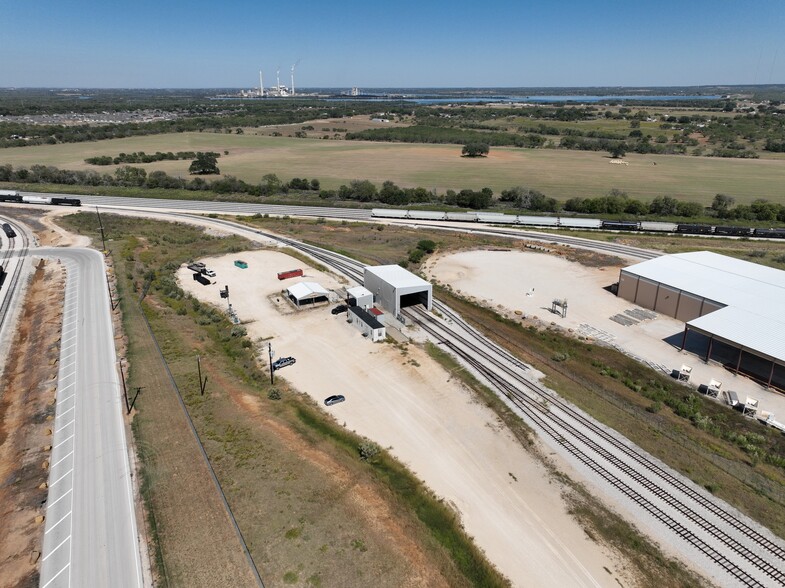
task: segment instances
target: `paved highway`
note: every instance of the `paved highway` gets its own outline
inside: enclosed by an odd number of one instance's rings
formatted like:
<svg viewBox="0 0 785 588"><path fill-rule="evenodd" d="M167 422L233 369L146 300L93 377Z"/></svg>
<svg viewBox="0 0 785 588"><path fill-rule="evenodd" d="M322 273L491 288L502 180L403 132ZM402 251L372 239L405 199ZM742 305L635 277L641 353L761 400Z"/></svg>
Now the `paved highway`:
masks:
<svg viewBox="0 0 785 588"><path fill-rule="evenodd" d="M57 391L56 416L53 422L53 447L50 460L49 485L40 579L40 588L79 587L135 588L142 586L142 571L133 497L133 490L123 418L122 392L118 376L104 263L101 254L92 249L36 249L35 256L58 259L65 265L67 272Z"/></svg>

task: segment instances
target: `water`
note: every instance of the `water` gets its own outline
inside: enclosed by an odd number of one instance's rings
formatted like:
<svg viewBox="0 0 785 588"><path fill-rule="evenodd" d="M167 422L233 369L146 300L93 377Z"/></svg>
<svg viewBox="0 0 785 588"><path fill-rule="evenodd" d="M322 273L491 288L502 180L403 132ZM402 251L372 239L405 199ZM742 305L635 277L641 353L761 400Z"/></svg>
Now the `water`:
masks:
<svg viewBox="0 0 785 588"><path fill-rule="evenodd" d="M552 95L548 96L499 96L475 97L427 98L406 97L402 100L426 105L431 104L478 103L550 103L573 102L590 103L628 101L683 101L716 100L721 99L721 95L607 95L603 96L595 95Z"/></svg>

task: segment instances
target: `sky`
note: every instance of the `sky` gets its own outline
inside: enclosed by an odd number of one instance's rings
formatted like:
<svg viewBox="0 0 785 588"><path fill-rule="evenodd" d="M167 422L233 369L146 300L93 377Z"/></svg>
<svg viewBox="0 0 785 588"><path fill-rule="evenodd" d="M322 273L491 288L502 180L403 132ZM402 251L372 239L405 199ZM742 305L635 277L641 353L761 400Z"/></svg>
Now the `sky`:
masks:
<svg viewBox="0 0 785 588"><path fill-rule="evenodd" d="M295 81L297 88L460 87L543 87L720 85L785 83L785 0L614 0L573 0L417 1L375 2L369 1L161 0L0 0L0 87L137 88L238 88L259 86L259 69L263 70L265 86L273 85L278 68L282 83L289 84L291 65L297 62Z"/></svg>

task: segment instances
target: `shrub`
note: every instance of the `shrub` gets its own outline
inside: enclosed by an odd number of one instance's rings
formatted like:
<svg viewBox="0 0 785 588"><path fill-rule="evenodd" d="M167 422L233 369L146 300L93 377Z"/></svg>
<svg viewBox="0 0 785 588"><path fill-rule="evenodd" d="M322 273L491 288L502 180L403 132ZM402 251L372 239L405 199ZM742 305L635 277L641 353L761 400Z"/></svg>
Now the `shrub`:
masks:
<svg viewBox="0 0 785 588"><path fill-rule="evenodd" d="M376 442L366 440L360 443L358 447L358 452L360 457L363 461L367 461L377 455L381 450L380 446Z"/></svg>

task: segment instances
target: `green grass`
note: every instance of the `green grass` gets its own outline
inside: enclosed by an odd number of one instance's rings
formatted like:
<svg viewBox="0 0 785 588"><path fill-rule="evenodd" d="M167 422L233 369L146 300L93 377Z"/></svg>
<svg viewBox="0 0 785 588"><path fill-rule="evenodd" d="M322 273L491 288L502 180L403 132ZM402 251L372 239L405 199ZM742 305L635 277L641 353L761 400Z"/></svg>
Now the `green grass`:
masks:
<svg viewBox="0 0 785 588"><path fill-rule="evenodd" d="M386 179L407 187L419 186L437 190L490 187L496 192L517 185L524 185L561 200L576 196L589 197L603 195L613 188L626 191L631 197L647 200L663 195L709 204L718 192L734 195L738 204L747 204L758 197L784 203L782 187L785 183L785 161L776 159L742 160L697 157L628 154L629 166L609 165L606 153L540 149L493 148L488 158L469 159L460 157L460 146L358 142L208 133L182 133L129 138L97 142L0 149L0 162L24 167L39 163L67 169L92 169L112 173L115 166L89 166L82 161L87 157L137 151L149 152L195 150L220 152L219 166L222 172L255 184L265 173L274 173L286 181L294 177L318 178L324 188L335 188L354 179L368 179L380 185ZM168 161L139 165L149 171L162 170L172 175L188 176L188 161Z"/></svg>

